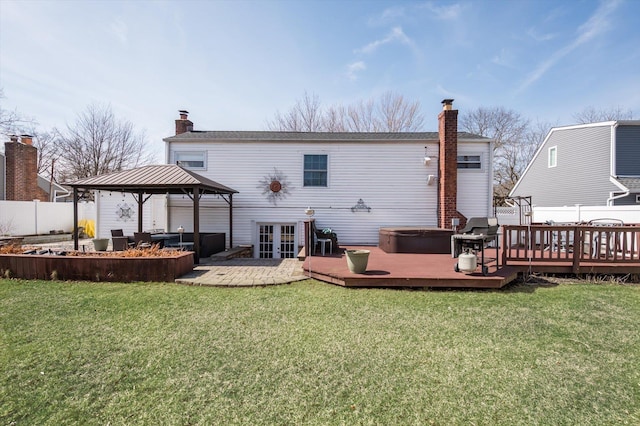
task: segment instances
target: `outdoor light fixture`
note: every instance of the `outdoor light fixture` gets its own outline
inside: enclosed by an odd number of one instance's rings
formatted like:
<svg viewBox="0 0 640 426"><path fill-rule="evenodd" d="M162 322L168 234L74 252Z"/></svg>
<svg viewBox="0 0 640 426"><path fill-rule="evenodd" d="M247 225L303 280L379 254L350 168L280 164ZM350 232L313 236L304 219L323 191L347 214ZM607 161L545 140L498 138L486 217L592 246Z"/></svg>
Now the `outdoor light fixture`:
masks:
<svg viewBox="0 0 640 426"><path fill-rule="evenodd" d="M427 184L429 185L433 185L435 182L437 178L437 176L435 175L428 175Z"/></svg>
<svg viewBox="0 0 640 426"><path fill-rule="evenodd" d="M180 242L180 246L182 249L183 243L183 237L184 229L182 225L181 225L177 228L178 234L179 232Z"/></svg>
<svg viewBox="0 0 640 426"><path fill-rule="evenodd" d="M428 166L432 159L432 157L428 155L428 148L429 147L425 146L425 152L422 161L425 166Z"/></svg>
<svg viewBox="0 0 640 426"><path fill-rule="evenodd" d="M308 248L309 266L309 278L311 278L311 254L313 247L312 233L312 229L311 218L314 216L315 212L311 207L307 207L307 209L305 209L305 213L309 219L309 226L308 224L309 232Z"/></svg>

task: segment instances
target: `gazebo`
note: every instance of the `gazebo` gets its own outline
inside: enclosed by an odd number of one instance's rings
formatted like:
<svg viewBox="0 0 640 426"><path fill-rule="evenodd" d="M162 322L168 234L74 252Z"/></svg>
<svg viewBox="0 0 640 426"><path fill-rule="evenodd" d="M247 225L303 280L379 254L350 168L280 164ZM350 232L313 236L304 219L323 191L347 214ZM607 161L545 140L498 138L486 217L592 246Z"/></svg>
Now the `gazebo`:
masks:
<svg viewBox="0 0 640 426"><path fill-rule="evenodd" d="M150 165L124 171L117 172L81 179L67 185L73 188L74 218L74 249L78 251L78 203L81 193L92 190L132 193L138 205L138 232L142 232L143 204L154 194L186 194L193 202L193 217L195 262L199 262L200 249L199 242L199 201L201 196L207 194L218 195L226 201L229 206L229 244L233 247L233 195L237 191L176 165Z"/></svg>

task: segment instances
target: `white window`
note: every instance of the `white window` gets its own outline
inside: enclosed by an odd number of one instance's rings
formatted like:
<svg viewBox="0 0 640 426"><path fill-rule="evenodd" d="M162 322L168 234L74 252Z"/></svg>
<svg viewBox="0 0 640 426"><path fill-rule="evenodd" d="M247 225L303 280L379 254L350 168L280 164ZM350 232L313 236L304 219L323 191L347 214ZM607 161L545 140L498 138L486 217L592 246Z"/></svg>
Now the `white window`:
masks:
<svg viewBox="0 0 640 426"><path fill-rule="evenodd" d="M308 187L328 187L328 155L310 155L304 154L304 167L303 186Z"/></svg>
<svg viewBox="0 0 640 426"><path fill-rule="evenodd" d="M549 168L556 167L557 165L557 146L554 146L549 148L548 153L548 166Z"/></svg>
<svg viewBox="0 0 640 426"><path fill-rule="evenodd" d="M482 156L479 154L470 154L466 155L457 155L457 169L473 169L478 170L482 169Z"/></svg>
<svg viewBox="0 0 640 426"><path fill-rule="evenodd" d="M206 157L206 152L203 151L199 152L194 151L192 152L175 152L174 155L175 164L176 164L186 169L193 170L207 170Z"/></svg>

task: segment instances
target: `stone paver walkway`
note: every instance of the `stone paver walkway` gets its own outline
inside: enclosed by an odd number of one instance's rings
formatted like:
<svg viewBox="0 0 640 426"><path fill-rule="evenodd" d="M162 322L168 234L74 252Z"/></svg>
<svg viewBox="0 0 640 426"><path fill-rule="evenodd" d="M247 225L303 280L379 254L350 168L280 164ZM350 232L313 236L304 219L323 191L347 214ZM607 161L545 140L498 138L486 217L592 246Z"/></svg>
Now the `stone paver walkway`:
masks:
<svg viewBox="0 0 640 426"><path fill-rule="evenodd" d="M253 259L238 258L227 260L217 260L201 259L201 264L195 266L193 271L179 278L175 281L181 284L211 286L236 286L240 287L284 284L307 279L302 270L302 262L297 259Z"/></svg>

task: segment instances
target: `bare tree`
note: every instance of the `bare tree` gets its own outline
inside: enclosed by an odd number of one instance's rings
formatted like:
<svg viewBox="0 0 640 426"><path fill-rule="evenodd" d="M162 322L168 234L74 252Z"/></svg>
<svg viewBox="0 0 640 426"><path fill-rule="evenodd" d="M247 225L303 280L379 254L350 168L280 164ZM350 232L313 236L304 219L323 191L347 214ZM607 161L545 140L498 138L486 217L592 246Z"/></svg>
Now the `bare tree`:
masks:
<svg viewBox="0 0 640 426"><path fill-rule="evenodd" d="M423 126L424 119L420 112L420 106L419 102L407 102L402 95L386 92L380 98L378 104L378 110L381 122L380 128L384 129L388 132L393 132L412 131Z"/></svg>
<svg viewBox="0 0 640 426"><path fill-rule="evenodd" d="M310 96L306 92L301 100L297 101L293 108L284 114L278 112L273 120L267 123L267 127L271 130L286 131L316 131L339 132L397 132L420 131L424 123L424 118L420 110L419 102L407 102L403 96L392 92L386 92L377 99L362 100L348 106L336 105L323 109L317 95Z"/></svg>
<svg viewBox="0 0 640 426"><path fill-rule="evenodd" d="M321 106L318 96L314 94L310 96L306 91L302 99L297 101L293 108L284 114L277 112L274 120L268 123L268 128L272 130L277 130L307 132L322 131L324 127Z"/></svg>
<svg viewBox="0 0 640 426"><path fill-rule="evenodd" d="M488 108L481 107L460 115L459 124L461 129L471 133L490 138L494 140L494 161L493 165L494 183L494 197L498 200L504 198L510 191L523 173L541 141L539 133L533 132L529 121L515 111L499 107Z"/></svg>
<svg viewBox="0 0 640 426"><path fill-rule="evenodd" d="M34 124L35 122L32 118L28 118L19 113L17 110L6 110L0 106L0 134L7 136L21 134L25 132L25 128ZM0 100L5 98L3 89L0 87Z"/></svg>
<svg viewBox="0 0 640 426"><path fill-rule="evenodd" d="M88 106L84 112L78 114L76 121L73 125L68 125L65 132L61 132L58 140L59 156L59 176L62 181L78 179L127 169L150 163L154 160L153 155L147 149L144 133L136 133L131 122L117 119L109 106L93 104Z"/></svg>
<svg viewBox="0 0 640 426"><path fill-rule="evenodd" d="M37 171L39 175L49 178L53 176L55 181L56 172L54 168L57 160L60 156L60 152L58 144L59 134L55 128L48 132L42 132L34 129L29 133L34 136L33 144L37 149Z"/></svg>
<svg viewBox="0 0 640 426"><path fill-rule="evenodd" d="M624 110L619 106L613 107L609 109L597 109L592 106L589 106L584 108L581 112L574 114L573 117L578 124L583 124L606 121L623 120L633 120L633 112L630 110Z"/></svg>

